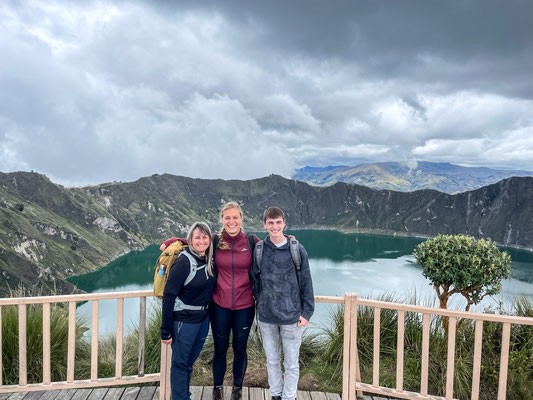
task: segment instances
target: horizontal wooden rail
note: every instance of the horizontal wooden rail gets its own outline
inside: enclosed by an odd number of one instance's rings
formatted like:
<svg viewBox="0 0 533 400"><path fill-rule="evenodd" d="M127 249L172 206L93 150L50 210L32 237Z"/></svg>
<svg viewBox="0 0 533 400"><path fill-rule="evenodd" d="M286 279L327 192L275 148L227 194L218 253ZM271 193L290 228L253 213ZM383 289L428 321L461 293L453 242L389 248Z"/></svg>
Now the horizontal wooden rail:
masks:
<svg viewBox="0 0 533 400"><path fill-rule="evenodd" d="M126 298L147 297L153 296L153 291L148 290L146 291L114 292L102 293L93 293L70 295L50 296L34 297L4 298L0 299L0 305L38 304L49 303L81 302L93 300L100 300Z"/></svg>
<svg viewBox="0 0 533 400"><path fill-rule="evenodd" d="M388 302L358 298L357 302L359 306L366 306L384 308L399 311L403 311L419 313L425 313L433 315L445 316L449 317L462 318L503 323L508 323L524 325L533 325L533 318L503 315L481 313L451 310L436 308Z"/></svg>

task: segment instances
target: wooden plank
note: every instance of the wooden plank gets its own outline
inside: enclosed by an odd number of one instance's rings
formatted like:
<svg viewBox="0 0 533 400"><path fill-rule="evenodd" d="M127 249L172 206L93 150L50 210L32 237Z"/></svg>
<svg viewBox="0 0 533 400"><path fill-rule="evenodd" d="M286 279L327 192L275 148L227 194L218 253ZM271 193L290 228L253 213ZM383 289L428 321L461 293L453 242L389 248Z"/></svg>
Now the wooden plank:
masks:
<svg viewBox="0 0 533 400"><path fill-rule="evenodd" d="M68 389L66 390L60 390L55 400L71 400L74 395L76 391L76 389Z"/></svg>
<svg viewBox="0 0 533 400"><path fill-rule="evenodd" d="M170 372L172 360L172 348L169 344L168 346L165 364L166 365L167 373L165 381L165 399L167 400L171 400L171 387L170 380L171 374Z"/></svg>
<svg viewBox="0 0 533 400"><path fill-rule="evenodd" d="M16 385L6 385L1 388L0 391L5 392L23 392L38 391L45 388L62 389L100 388L103 387L125 385L130 385L148 383L154 384L160 381L160 373L155 374L147 374L143 377L138 377L137 375L129 376L124 376L122 379L118 380L113 377L101 378L96 381L87 380L77 380L71 383L66 382L64 381L52 383L52 386L44 386L41 384L31 384L23 387Z"/></svg>
<svg viewBox="0 0 533 400"><path fill-rule="evenodd" d="M156 386L143 386L140 391L137 397L137 400L152 400L155 392L156 390Z"/></svg>
<svg viewBox="0 0 533 400"><path fill-rule="evenodd" d="M344 308L345 306L344 315L343 354L343 367L342 390L342 400L349 400L349 370L350 366L349 362L350 358L350 320L351 298L349 294L345 293L344 299L345 301Z"/></svg>
<svg viewBox="0 0 533 400"><path fill-rule="evenodd" d="M31 297L7 298L0 299L0 305L38 304L49 303L81 302L85 302L95 300L113 299L122 298L134 298L144 296L152 296L154 291L129 291L127 292L117 292L95 293L91 293L71 295L45 296Z"/></svg>
<svg viewBox="0 0 533 400"><path fill-rule="evenodd" d="M125 388L110 388L105 395L103 400L119 400L125 390Z"/></svg>
<svg viewBox="0 0 533 400"><path fill-rule="evenodd" d="M396 375L396 390L399 392L403 391L404 359L404 348L405 316L405 311L398 311L398 317L397 324L398 322L397 339L397 352Z"/></svg>
<svg viewBox="0 0 533 400"><path fill-rule="evenodd" d="M87 400L102 400L105 396L109 389L107 388L97 388L93 389L89 396Z"/></svg>
<svg viewBox="0 0 533 400"><path fill-rule="evenodd" d="M471 400L479 400L480 380L480 374L482 355L482 346L483 324L483 320L476 320L475 325L475 336L474 347L473 364L472 383Z"/></svg>
<svg viewBox="0 0 533 400"><path fill-rule="evenodd" d="M263 388L249 388L249 400L265 400Z"/></svg>
<svg viewBox="0 0 533 400"><path fill-rule="evenodd" d="M117 317L116 340L116 353L115 378L120 379L122 378L122 371L123 349L123 319L124 299L117 299Z"/></svg>
<svg viewBox="0 0 533 400"><path fill-rule="evenodd" d="M50 307L50 303L46 303L48 304L43 304L43 310L42 308L43 316L43 384L47 385L51 383L51 379L50 340L50 313L51 315Z"/></svg>
<svg viewBox="0 0 533 400"><path fill-rule="evenodd" d="M488 321L506 323L528 325L533 325L533 319L530 317L519 317L504 315L479 313L444 309L430 307L416 306L400 303L387 302L367 299L359 299L358 302L360 306L380 307L395 310L401 310L409 312L422 313L428 313L434 315L449 316L458 318L479 319L484 321Z"/></svg>
<svg viewBox="0 0 533 400"><path fill-rule="evenodd" d="M456 331L456 318L450 316L449 320L448 333L447 364L446 385L446 390L445 399L453 399L454 370L455 353Z"/></svg>
<svg viewBox="0 0 533 400"><path fill-rule="evenodd" d="M40 398L39 400L55 400L58 396L60 394L61 390L46 390Z"/></svg>
<svg viewBox="0 0 533 400"><path fill-rule="evenodd" d="M126 388L120 400L136 400L137 397L140 391L140 387L129 387L127 388Z"/></svg>
<svg viewBox="0 0 533 400"><path fill-rule="evenodd" d="M199 386L191 386L190 388L191 396L191 400L201 400L203 387ZM243 396L243 400L248 400L244 398Z"/></svg>
<svg viewBox="0 0 533 400"><path fill-rule="evenodd" d="M87 400L93 389L76 389L76 390L73 396L72 395L72 400Z"/></svg>
<svg viewBox="0 0 533 400"><path fill-rule="evenodd" d="M138 376L144 376L144 367L145 359L144 361L145 351L145 343L146 321L146 297L140 297L140 304L139 327L139 338L138 361Z"/></svg>
<svg viewBox="0 0 533 400"><path fill-rule="evenodd" d="M203 389L201 400L212 400L212 396L213 386L205 386Z"/></svg>
<svg viewBox="0 0 533 400"><path fill-rule="evenodd" d="M25 398L25 396L30 392L16 392L18 393L14 393L8 398L11 400L21 400Z"/></svg>
<svg viewBox="0 0 533 400"><path fill-rule="evenodd" d="M305 391L297 391L297 400L311 400L311 398L309 392Z"/></svg>
<svg viewBox="0 0 533 400"><path fill-rule="evenodd" d="M26 337L27 333L26 330L27 320L26 318L27 312L25 303L18 306L18 313L19 321L18 319L19 331L19 385L23 386L27 385L27 341Z"/></svg>
<svg viewBox="0 0 533 400"><path fill-rule="evenodd" d="M508 367L509 352L510 338L510 333L511 323L504 323L502 329L502 341L501 345L500 368L499 374L498 393L497 400L505 400L506 396L507 383Z"/></svg>
<svg viewBox="0 0 533 400"><path fill-rule="evenodd" d="M121 298L125 299L128 298L153 297L153 291L147 290L141 290L139 291L117 292L95 293L91 293L72 295L44 296L32 297L6 298L0 298L0 306L11 305L16 306L20 304L35 304L54 303L81 302L86 302L94 300L115 300ZM315 301L323 303L332 303L343 304L344 302L343 297L325 296L315 296ZM422 311L414 311L418 313ZM527 319L527 317L522 318Z"/></svg>
<svg viewBox="0 0 533 400"><path fill-rule="evenodd" d="M340 395L336 393L326 393L326 396L327 400L341 400Z"/></svg>
<svg viewBox="0 0 533 400"><path fill-rule="evenodd" d="M231 398L232 387L228 386L224 386L223 389L223 400L227 399L230 400Z"/></svg>
<svg viewBox="0 0 533 400"><path fill-rule="evenodd" d="M167 395L166 390L166 382L169 371L167 367L167 354L171 346L166 344L161 343L161 350L160 373L160 400L165 400Z"/></svg>
<svg viewBox="0 0 533 400"><path fill-rule="evenodd" d="M46 391L35 391L27 394L24 398L24 400L38 400L42 397L45 392Z"/></svg>
<svg viewBox="0 0 533 400"><path fill-rule="evenodd" d="M350 344L349 361L349 372L348 395L348 400L355 400L356 394L356 383L357 375L356 371L358 366L357 359L357 295L354 293L350 293L350 311L349 315L350 325L349 340Z"/></svg>
<svg viewBox="0 0 533 400"><path fill-rule="evenodd" d="M380 352L380 330L381 308L374 308L374 320L373 343L373 375L372 384L375 386L379 386L379 372Z"/></svg>
<svg viewBox="0 0 533 400"><path fill-rule="evenodd" d="M242 400L249 400L249 392L248 387L243 387L242 390Z"/></svg>
<svg viewBox="0 0 533 400"><path fill-rule="evenodd" d="M310 391L312 392L309 392L311 399L312 400L327 400L326 396L324 392L314 391Z"/></svg>
<svg viewBox="0 0 533 400"><path fill-rule="evenodd" d="M160 388L161 387L157 386L152 400L159 400L160 396ZM199 400L198 398L197 400Z"/></svg>
<svg viewBox="0 0 533 400"><path fill-rule="evenodd" d="M424 312L422 321L423 323L422 335L421 374L421 388L420 392L422 396L427 396L428 392L428 380L429 358L430 332L430 315Z"/></svg>
<svg viewBox="0 0 533 400"><path fill-rule="evenodd" d="M92 300L92 311L91 334L91 368L90 377L91 381L96 381L98 378L98 324L99 304L99 300Z"/></svg>
<svg viewBox="0 0 533 400"><path fill-rule="evenodd" d="M71 384L74 380L75 354L76 313L76 302L69 302L68 340L67 359L67 382Z"/></svg>
<svg viewBox="0 0 533 400"><path fill-rule="evenodd" d="M5 392L7 393L0 393L0 400L3 400L8 398L12 393L8 392L10 393Z"/></svg>

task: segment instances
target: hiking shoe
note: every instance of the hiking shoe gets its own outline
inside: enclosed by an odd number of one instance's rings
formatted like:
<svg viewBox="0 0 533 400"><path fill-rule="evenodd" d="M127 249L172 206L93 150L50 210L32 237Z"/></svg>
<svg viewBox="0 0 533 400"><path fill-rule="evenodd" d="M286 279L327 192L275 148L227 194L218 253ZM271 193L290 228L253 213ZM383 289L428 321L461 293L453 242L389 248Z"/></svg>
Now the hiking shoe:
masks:
<svg viewBox="0 0 533 400"><path fill-rule="evenodd" d="M241 400L242 398L242 387L233 386L231 397L231 400Z"/></svg>
<svg viewBox="0 0 533 400"><path fill-rule="evenodd" d="M272 396L272 400L281 400L281 396Z"/></svg>
<svg viewBox="0 0 533 400"><path fill-rule="evenodd" d="M223 386L214 386L213 389L212 400L223 400Z"/></svg>

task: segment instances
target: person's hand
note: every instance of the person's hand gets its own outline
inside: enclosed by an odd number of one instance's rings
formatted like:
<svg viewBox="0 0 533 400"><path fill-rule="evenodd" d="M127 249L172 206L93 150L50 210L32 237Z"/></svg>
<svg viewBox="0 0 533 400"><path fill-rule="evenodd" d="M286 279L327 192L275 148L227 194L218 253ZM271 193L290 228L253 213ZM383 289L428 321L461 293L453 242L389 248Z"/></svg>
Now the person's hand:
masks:
<svg viewBox="0 0 533 400"><path fill-rule="evenodd" d="M168 246L164 243L162 243L160 247L160 251L164 251L167 247Z"/></svg>
<svg viewBox="0 0 533 400"><path fill-rule="evenodd" d="M168 345L172 343L172 338L170 338L166 340L161 340L161 343L166 344Z"/></svg>
<svg viewBox="0 0 533 400"><path fill-rule="evenodd" d="M309 323L309 321L302 316L300 316L298 322L297 321L297 326L307 326Z"/></svg>

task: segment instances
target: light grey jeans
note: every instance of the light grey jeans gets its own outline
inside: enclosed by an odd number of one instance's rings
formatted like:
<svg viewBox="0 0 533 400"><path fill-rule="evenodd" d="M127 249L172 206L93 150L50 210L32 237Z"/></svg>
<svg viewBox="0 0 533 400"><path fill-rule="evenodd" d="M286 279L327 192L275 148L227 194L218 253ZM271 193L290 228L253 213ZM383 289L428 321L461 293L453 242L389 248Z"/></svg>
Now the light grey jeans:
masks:
<svg viewBox="0 0 533 400"><path fill-rule="evenodd" d="M302 337L303 327L298 327L297 324L285 325L270 324L259 321L262 336L262 340L267 359L267 365L268 379L271 396L282 396L282 400L293 400L296 398L299 375L299 351ZM283 364L285 373L283 379L281 369L280 338L283 348L284 360Z"/></svg>

